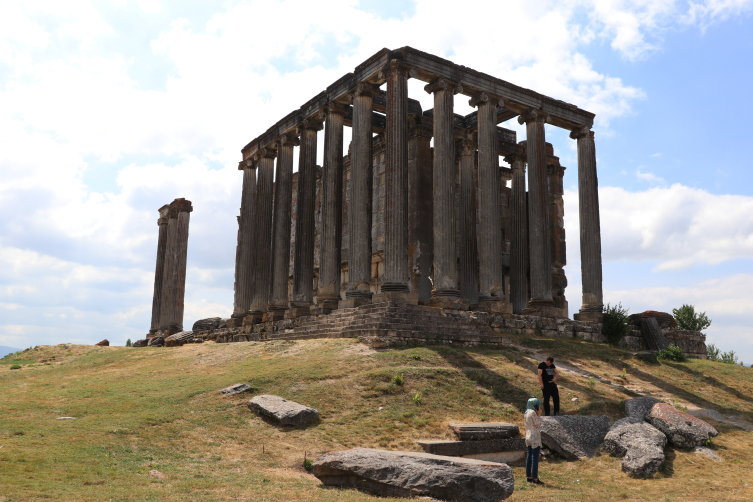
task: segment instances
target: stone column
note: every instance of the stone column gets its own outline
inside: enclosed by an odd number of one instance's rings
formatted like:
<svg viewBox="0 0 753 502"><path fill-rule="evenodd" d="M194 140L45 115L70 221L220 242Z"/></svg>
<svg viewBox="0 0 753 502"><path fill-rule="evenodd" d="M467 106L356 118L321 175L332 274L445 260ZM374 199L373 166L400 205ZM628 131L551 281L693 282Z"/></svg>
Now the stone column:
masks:
<svg viewBox="0 0 753 502"><path fill-rule="evenodd" d="M465 139L458 142L456 146L460 159L460 183L458 225L459 234L460 284L461 298L468 301L470 309L476 307L479 301L479 268L477 247L476 224L476 193L474 176L475 166L474 158L476 151L476 143L469 139ZM484 217L491 218L490 214Z"/></svg>
<svg viewBox="0 0 753 502"><path fill-rule="evenodd" d="M546 169L546 160L545 123L547 116L539 110L532 110L519 117L519 123L525 123L527 135L526 139L528 168L528 198L530 277L530 299L524 313L549 317L556 316L553 311L551 270L548 264L548 228L548 191Z"/></svg>
<svg viewBox="0 0 753 502"><path fill-rule="evenodd" d="M267 310L270 299L271 286L272 246L272 221L274 162L276 151L272 148L265 147L258 150L255 156L257 164L257 197L253 264L254 268L254 289L249 309L249 315L253 317L253 322L260 322L263 315Z"/></svg>
<svg viewBox="0 0 753 502"><path fill-rule="evenodd" d="M281 319L288 307L291 230L292 194L293 160L294 146L299 144L297 136L293 134L286 134L275 140L278 151L275 181L276 189L274 205L274 215L272 281L272 290L270 302L265 319L271 321Z"/></svg>
<svg viewBox="0 0 753 502"><path fill-rule="evenodd" d="M180 198L174 200L169 207L169 214L166 256L163 277L163 291L160 312L160 330L165 335L181 331L183 327L184 300L187 259L187 245L190 214L193 209L190 201Z"/></svg>
<svg viewBox="0 0 753 502"><path fill-rule="evenodd" d="M547 166L549 201L549 243L550 255L549 260L552 276L552 290L554 306L562 310L562 317L568 317L568 306L565 294L567 280L564 270L566 263L566 244L564 222L563 178L565 167L560 165L555 156L555 161Z"/></svg>
<svg viewBox="0 0 753 502"><path fill-rule="evenodd" d="M342 308L350 308L370 302L372 294L370 290L372 251L371 247L373 162L372 155L372 119L373 99L379 92L378 87L367 83L359 83L350 94L353 104L350 185L350 202L348 218L349 233L348 284L346 298L340 306Z"/></svg>
<svg viewBox="0 0 753 502"><path fill-rule="evenodd" d="M410 287L408 256L408 97L407 82L411 68L400 61L394 60L381 71L387 82L386 137L385 195L385 224L384 281L381 286L380 301L393 300L405 303L417 304L417 295L409 293Z"/></svg>
<svg viewBox="0 0 753 502"><path fill-rule="evenodd" d="M457 276L456 224L454 211L455 199L455 169L453 100L455 92L462 92L462 87L444 78L440 78L424 87L426 91L434 95L433 125L434 133L433 200L434 267L433 278L432 305L451 308L463 308L462 302L458 302L461 293L458 289Z"/></svg>
<svg viewBox="0 0 753 502"><path fill-rule="evenodd" d="M528 228L525 179L525 167L526 157L523 153L506 156L505 161L509 163L512 169L510 214L511 222L510 278L510 300L515 314L521 314L526 306L528 299L528 259L529 255L528 246Z"/></svg>
<svg viewBox="0 0 753 502"><path fill-rule="evenodd" d="M344 117L350 108L337 103L331 103L327 106L324 145L325 151L322 178L322 195L321 224L320 271L317 301L317 313L326 314L337 308L340 297L341 269L342 223L343 147L343 127Z"/></svg>
<svg viewBox="0 0 753 502"><path fill-rule="evenodd" d="M157 222L159 227L157 254L155 272L155 278L153 300L151 323L150 329L147 337L153 336L159 329L160 325L160 315L165 257L166 251L168 224L168 213L169 205L164 205L158 210L160 215Z"/></svg>
<svg viewBox="0 0 753 502"><path fill-rule="evenodd" d="M579 209L580 225L580 239L583 303L579 313L574 317L579 320L592 320L600 322L603 317L602 267L601 254L600 223L598 193L598 183L594 139L594 133L587 128L572 132L571 137L577 140Z"/></svg>
<svg viewBox="0 0 753 502"><path fill-rule="evenodd" d="M477 229L479 272L479 307L484 310L499 313L512 313L511 307L505 295L502 257L503 245L502 228L501 228L499 159L497 131L497 107L500 101L498 97L483 93L469 101L470 106L478 107L478 189L477 198L480 216Z"/></svg>
<svg viewBox="0 0 753 502"><path fill-rule="evenodd" d="M317 133L322 128L321 115L304 120L299 129L301 140L299 156L298 184L293 273L293 289L290 307L286 315L290 317L297 317L301 315L309 315L313 297L315 226L316 170Z"/></svg>
<svg viewBox="0 0 753 502"><path fill-rule="evenodd" d="M237 280L234 298L234 311L231 317L240 318L245 317L250 307L253 291L254 271L253 267L255 220L257 191L256 184L256 171L254 162L250 158L239 165L239 170L243 170L243 181L240 214L240 226L238 247Z"/></svg>
<svg viewBox="0 0 753 502"><path fill-rule="evenodd" d="M428 304L431 298L432 283L430 279L433 259L433 231L432 156L430 143L432 136L431 117L412 116L408 142L409 158L409 179L410 195L408 199L409 209L409 262L412 272L412 291L418 295L418 303L423 304Z"/></svg>

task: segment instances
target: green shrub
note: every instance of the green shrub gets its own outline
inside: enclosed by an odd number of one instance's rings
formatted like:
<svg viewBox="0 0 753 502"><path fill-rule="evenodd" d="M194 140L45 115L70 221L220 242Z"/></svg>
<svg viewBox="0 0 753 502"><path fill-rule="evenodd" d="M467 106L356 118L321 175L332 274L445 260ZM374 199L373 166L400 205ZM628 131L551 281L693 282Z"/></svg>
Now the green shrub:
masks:
<svg viewBox="0 0 753 502"><path fill-rule="evenodd" d="M684 304L678 309L673 309L672 312L677 324L678 329L682 330L701 331L710 326L712 321L706 316L705 312L696 313L693 305Z"/></svg>
<svg viewBox="0 0 753 502"><path fill-rule="evenodd" d="M738 358L734 350L730 350L732 351L725 352L720 354L720 356L719 360L724 363L729 364L737 364L739 363Z"/></svg>
<svg viewBox="0 0 753 502"><path fill-rule="evenodd" d="M623 308L620 302L613 306L608 303L604 310L604 316L602 328L602 333L606 336L608 343L615 345L619 343L622 338L631 332L632 326L628 316L629 309Z"/></svg>
<svg viewBox="0 0 753 502"><path fill-rule="evenodd" d="M421 393L419 390L413 397L414 404L419 405L423 402L422 401Z"/></svg>
<svg viewBox="0 0 753 502"><path fill-rule="evenodd" d="M126 343L126 347L131 347L133 346L130 338L128 339L127 339Z"/></svg>
<svg viewBox="0 0 753 502"><path fill-rule="evenodd" d="M395 374L391 382L398 386L402 386L404 382L403 372L399 374Z"/></svg>
<svg viewBox="0 0 753 502"><path fill-rule="evenodd" d="M313 462L309 459L304 459L303 467L309 472L313 470Z"/></svg>
<svg viewBox="0 0 753 502"><path fill-rule="evenodd" d="M10 368L10 370L17 370L22 368L22 366L18 364L13 364Z"/></svg>
<svg viewBox="0 0 753 502"><path fill-rule="evenodd" d="M719 362L721 362L721 356L720 358L721 351L714 345L716 344L708 344L707 347L707 356L708 360Z"/></svg>
<svg viewBox="0 0 753 502"><path fill-rule="evenodd" d="M687 357L682 350L682 349L676 346L670 346L658 352L657 358L661 360L665 360L679 362L687 362Z"/></svg>

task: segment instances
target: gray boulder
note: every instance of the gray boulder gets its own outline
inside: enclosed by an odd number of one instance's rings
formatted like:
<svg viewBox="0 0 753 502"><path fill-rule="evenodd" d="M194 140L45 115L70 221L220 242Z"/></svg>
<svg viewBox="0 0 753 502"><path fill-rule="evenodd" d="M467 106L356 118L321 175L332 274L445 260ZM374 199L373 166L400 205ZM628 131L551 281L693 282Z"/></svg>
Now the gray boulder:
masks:
<svg viewBox="0 0 753 502"><path fill-rule="evenodd" d="M590 458L594 456L609 429L609 416L585 416L561 415L557 416L541 417L541 438L544 445L568 460L577 460L581 458Z"/></svg>
<svg viewBox="0 0 753 502"><path fill-rule="evenodd" d="M226 388L221 390L221 393L226 396L231 396L239 394L246 392L250 390L250 385L238 383Z"/></svg>
<svg viewBox="0 0 753 502"><path fill-rule="evenodd" d="M149 340L147 339L141 339L143 340L138 340L134 342L133 343L133 347L146 347L148 344Z"/></svg>
<svg viewBox="0 0 753 502"><path fill-rule="evenodd" d="M279 422L285 425L298 426L302 426L319 420L319 412L315 409L307 407L295 402L287 400L281 397L272 395L260 395L254 397L248 404L249 409L262 416Z"/></svg>
<svg viewBox="0 0 753 502"><path fill-rule="evenodd" d="M663 401L650 396L644 396L631 399L625 401L625 411L627 416L630 417L636 418L642 421L649 413L654 405Z"/></svg>
<svg viewBox="0 0 753 502"><path fill-rule="evenodd" d="M665 434L670 443L681 448L692 448L696 446L703 446L710 438L718 436L718 431L708 423L700 419L676 409L670 405L665 403L657 403L652 408L645 420Z"/></svg>
<svg viewBox="0 0 753 502"><path fill-rule="evenodd" d="M707 447L703 446L698 446L692 449L693 453L701 454L706 456L710 459L717 462L721 462L724 460L716 454L713 450Z"/></svg>
<svg viewBox="0 0 753 502"><path fill-rule="evenodd" d="M510 438L519 435L519 426L507 423L473 423L471 424L449 424L449 427L455 432L459 439L463 441L472 440L478 440L501 439Z"/></svg>
<svg viewBox="0 0 753 502"><path fill-rule="evenodd" d="M400 497L428 496L436 499L469 502L497 502L507 498L513 493L514 481L511 468L505 464L455 457L448 457L422 453L389 451L357 448L350 450L327 453L313 463L313 474L326 485L356 488L382 496Z"/></svg>
<svg viewBox="0 0 753 502"><path fill-rule="evenodd" d="M622 470L633 476L650 477L657 473L663 464L665 459L664 451L667 441L666 435L641 419L633 417L626 417L614 423L604 438L605 449L614 456L623 457Z"/></svg>

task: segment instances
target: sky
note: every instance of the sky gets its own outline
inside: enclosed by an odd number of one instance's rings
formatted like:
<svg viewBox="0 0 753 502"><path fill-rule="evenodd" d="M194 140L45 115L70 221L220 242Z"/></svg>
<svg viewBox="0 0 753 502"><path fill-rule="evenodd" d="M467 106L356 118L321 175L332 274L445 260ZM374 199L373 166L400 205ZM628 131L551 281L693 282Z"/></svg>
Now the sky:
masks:
<svg viewBox="0 0 753 502"><path fill-rule="evenodd" d="M649 310L670 311L688 302L713 319L706 342L737 353L747 364L753 363L753 174L749 143L753 105L753 0L678 1L673 0L441 1L206 1L112 0L5 1L0 4L0 345L22 348L39 344L94 343L106 338L116 345L144 337L150 325L159 207L179 196L192 200L184 327L203 317L228 316L232 311L234 262L242 175L236 168L244 145L380 49L412 46L593 112L600 191L605 303L620 303L632 313ZM566 131L547 125L546 135L565 167L568 297L571 315L580 306L576 149ZM427 109L433 106L422 82L410 80L408 93ZM456 96L456 113L470 113L467 97ZM525 140L525 129L512 120L504 124Z"/></svg>

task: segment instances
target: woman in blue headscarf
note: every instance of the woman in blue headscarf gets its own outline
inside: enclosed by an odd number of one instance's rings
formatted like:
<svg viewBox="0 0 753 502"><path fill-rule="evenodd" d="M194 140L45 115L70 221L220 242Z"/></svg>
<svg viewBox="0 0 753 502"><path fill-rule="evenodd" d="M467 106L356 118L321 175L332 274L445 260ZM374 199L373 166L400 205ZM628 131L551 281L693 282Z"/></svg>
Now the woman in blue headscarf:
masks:
<svg viewBox="0 0 753 502"><path fill-rule="evenodd" d="M527 408L524 416L526 432L526 437L525 441L527 450L526 459L526 469L527 481L536 484L545 484L538 479L538 469L539 457L542 445L540 432L541 426L541 401L536 398L530 398L527 403Z"/></svg>

